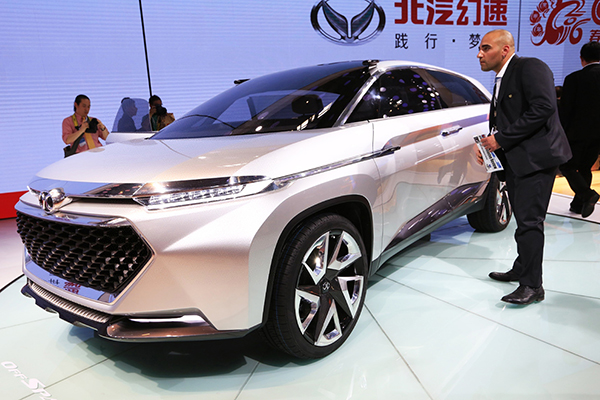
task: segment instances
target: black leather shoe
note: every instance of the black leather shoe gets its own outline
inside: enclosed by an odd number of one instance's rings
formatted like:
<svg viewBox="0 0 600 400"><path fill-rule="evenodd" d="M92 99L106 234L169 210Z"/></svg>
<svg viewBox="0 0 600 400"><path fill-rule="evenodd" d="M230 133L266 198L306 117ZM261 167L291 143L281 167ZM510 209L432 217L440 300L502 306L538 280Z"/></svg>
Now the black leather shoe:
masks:
<svg viewBox="0 0 600 400"><path fill-rule="evenodd" d="M600 196L596 191L588 201L584 202L582 207L581 214L583 218L586 218L592 214L594 210L596 204L600 198Z"/></svg>
<svg viewBox="0 0 600 400"><path fill-rule="evenodd" d="M582 206L576 207L571 205L569 209L569 211L570 211L577 214L581 214L582 212Z"/></svg>
<svg viewBox="0 0 600 400"><path fill-rule="evenodd" d="M508 271L503 273L504 272L490 272L489 277L495 280L504 282L508 282L519 281L519 276L515 273L513 269L512 269Z"/></svg>
<svg viewBox="0 0 600 400"><path fill-rule="evenodd" d="M521 285L513 292L501 298L502 301L514 304L522 305L526 305L535 302L543 301L545 297L545 293L543 287L535 288L529 286Z"/></svg>

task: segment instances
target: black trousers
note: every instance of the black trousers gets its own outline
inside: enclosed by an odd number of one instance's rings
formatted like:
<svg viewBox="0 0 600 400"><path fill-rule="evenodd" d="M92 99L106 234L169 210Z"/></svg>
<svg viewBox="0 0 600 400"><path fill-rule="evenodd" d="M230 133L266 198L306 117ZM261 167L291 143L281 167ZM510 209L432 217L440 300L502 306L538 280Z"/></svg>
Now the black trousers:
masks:
<svg viewBox="0 0 600 400"><path fill-rule="evenodd" d="M592 174L591 169L598 158L598 154L600 149L600 141L596 140L592 140L574 141L569 141L573 156L568 162L560 166L560 170L568 182L575 195L571 203L571 207L575 209L580 209L584 202L588 201L595 192L590 188L592 181Z"/></svg>
<svg viewBox="0 0 600 400"><path fill-rule="evenodd" d="M538 288L542 284L542 266L544 246L544 223L557 170L556 166L521 177L516 176L507 164L505 166L507 188L517 226L514 237L516 242L518 255L513 265L513 271L520 275L519 284Z"/></svg>

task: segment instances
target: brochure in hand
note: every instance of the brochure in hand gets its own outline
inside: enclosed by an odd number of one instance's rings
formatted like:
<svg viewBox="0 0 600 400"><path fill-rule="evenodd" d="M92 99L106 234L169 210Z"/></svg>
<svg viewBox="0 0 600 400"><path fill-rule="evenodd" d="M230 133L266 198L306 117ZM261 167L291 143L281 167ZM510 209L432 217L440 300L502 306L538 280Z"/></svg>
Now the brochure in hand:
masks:
<svg viewBox="0 0 600 400"><path fill-rule="evenodd" d="M482 155L485 167L488 172L492 172L499 171L503 170L503 166L495 153L487 150L481 143L481 138L487 137L493 133L488 134L477 135L473 137L473 138L477 145Z"/></svg>

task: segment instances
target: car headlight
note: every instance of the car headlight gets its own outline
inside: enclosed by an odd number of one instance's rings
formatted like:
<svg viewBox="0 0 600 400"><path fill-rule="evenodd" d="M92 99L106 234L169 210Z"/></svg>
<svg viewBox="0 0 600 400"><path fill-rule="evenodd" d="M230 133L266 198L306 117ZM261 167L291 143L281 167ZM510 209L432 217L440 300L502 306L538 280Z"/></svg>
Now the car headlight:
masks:
<svg viewBox="0 0 600 400"><path fill-rule="evenodd" d="M155 210L219 201L234 199L277 189L285 185L263 176L248 176L192 181L185 181L150 183L146 184L136 191L133 199L149 210Z"/></svg>

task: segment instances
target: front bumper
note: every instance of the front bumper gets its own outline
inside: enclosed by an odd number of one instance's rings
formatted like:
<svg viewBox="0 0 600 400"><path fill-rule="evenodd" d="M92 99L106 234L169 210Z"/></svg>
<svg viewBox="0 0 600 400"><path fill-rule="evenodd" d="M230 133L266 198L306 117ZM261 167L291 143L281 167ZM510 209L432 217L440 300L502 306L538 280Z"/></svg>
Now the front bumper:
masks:
<svg viewBox="0 0 600 400"><path fill-rule="evenodd" d="M50 312L57 313L60 318L76 326L88 327L96 330L101 337L118 341L145 341L196 340L210 340L242 337L251 330L232 330L220 331L216 329L198 315L161 318L132 318L124 316L116 316L107 314L87 308L59 297L44 289L29 279L27 283L21 290L22 294L35 300L36 305Z"/></svg>
<svg viewBox="0 0 600 400"><path fill-rule="evenodd" d="M232 219L239 221L247 201L230 202L209 207L199 206L154 212L147 212L137 204L114 204L102 202L73 202L54 214L46 215L29 200L27 193L17 205L17 211L47 225L68 225L52 236L68 236L61 247L80 248L72 238L91 226L108 231L114 231L114 222L106 226L106 221L121 221L120 225L130 227L149 246L152 256L138 263L121 285L107 286L103 282L96 285L95 275L114 275L127 260L127 255L116 256L119 261L99 266L90 272L89 267L100 258L105 259L101 248L89 261L83 256L81 264L86 268L76 268L69 255L57 255L60 249L56 246L33 257L30 251L25 253L23 270L26 276L39 287L70 303L111 316L125 316L145 318L175 318L187 315L201 315L216 330L225 332L251 329L261 323L264 300L260 295L266 292L266 276L251 287L248 258L252 239L257 229L250 227L240 232L235 243L231 243L233 235L223 231L223 226L233 226ZM41 229L33 239L50 245L57 240L44 236L46 229ZM249 308L250 290L257 295L250 299L260 301L260 307ZM258 275L267 275L269 262L262 262ZM271 258L270 252L264 251L262 255ZM113 258L112 254L106 256L109 261ZM230 223L219 223L226 220Z"/></svg>

